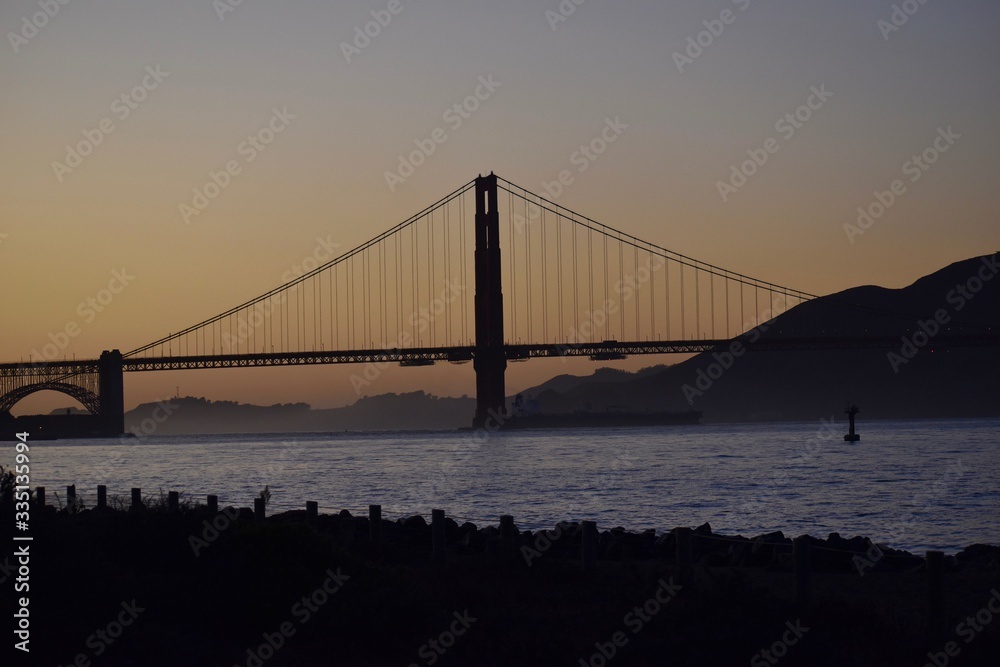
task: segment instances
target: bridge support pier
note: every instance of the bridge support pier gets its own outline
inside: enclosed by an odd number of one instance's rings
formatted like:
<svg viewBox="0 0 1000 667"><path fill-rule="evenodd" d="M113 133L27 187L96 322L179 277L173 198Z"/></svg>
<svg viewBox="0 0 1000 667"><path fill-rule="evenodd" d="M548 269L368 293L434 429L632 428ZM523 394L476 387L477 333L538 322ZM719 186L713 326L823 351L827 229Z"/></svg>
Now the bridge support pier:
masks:
<svg viewBox="0 0 1000 667"><path fill-rule="evenodd" d="M475 327L476 337L474 367L476 373L477 407L472 427L498 427L506 416L505 371L507 363L503 337L503 299L501 283L501 263L497 179L494 174L476 179L475 252Z"/></svg>
<svg viewBox="0 0 1000 667"><path fill-rule="evenodd" d="M123 359L122 355L118 349L110 351L103 351L99 361L99 373L100 415L103 427L109 435L120 435L125 433L124 420L124 400Z"/></svg>

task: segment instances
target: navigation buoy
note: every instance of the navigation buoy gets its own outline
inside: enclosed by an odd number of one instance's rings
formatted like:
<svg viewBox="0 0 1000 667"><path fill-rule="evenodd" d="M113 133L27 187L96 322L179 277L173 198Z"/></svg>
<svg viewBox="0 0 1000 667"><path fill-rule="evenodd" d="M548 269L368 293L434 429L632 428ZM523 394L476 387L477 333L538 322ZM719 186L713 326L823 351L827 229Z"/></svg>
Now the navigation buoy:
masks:
<svg viewBox="0 0 1000 667"><path fill-rule="evenodd" d="M855 415L860 412L859 408L855 405L849 404L845 411L845 412L849 417L849 433L844 435L844 440L848 442L856 442L860 440L860 435L855 432Z"/></svg>

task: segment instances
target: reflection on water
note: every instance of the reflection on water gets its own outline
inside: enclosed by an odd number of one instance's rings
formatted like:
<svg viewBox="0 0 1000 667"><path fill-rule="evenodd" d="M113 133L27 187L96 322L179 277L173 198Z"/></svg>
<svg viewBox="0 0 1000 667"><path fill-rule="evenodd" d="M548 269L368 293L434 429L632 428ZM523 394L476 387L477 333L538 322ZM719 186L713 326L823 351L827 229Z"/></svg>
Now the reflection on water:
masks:
<svg viewBox="0 0 1000 667"><path fill-rule="evenodd" d="M825 537L830 532L865 535L899 548L921 551L931 548L955 551L974 542L1000 544L1000 529L994 519L1000 512L1000 419L920 422L862 422L860 444L843 442L844 424L830 430L817 423L685 426L657 428L494 433L484 441L472 433L428 433L151 437L134 440L37 442L33 448L32 482L62 496L66 485L75 483L85 504L94 505L97 484L108 484L110 494L128 495L130 487L141 487L146 495L172 489L200 499L213 492L222 502L248 506L266 484L272 491L271 511L303 508L307 500L317 500L323 511L365 512L369 503L382 503L387 518L444 508L449 515L478 522L495 522L500 514L513 514L520 528L552 527L559 520L597 519L600 526L663 530L708 522L719 532L753 535L774 530ZM0 459L8 466L13 448L6 448Z"/></svg>

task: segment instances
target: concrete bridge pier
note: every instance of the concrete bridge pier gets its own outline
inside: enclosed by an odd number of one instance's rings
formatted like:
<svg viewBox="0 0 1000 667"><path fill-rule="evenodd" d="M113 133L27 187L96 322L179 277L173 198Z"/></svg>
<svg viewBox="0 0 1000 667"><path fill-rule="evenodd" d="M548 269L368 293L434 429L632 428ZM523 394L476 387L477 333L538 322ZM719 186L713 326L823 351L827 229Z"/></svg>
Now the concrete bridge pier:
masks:
<svg viewBox="0 0 1000 667"><path fill-rule="evenodd" d="M125 433L124 418L124 402L123 357L120 351L116 349L109 351L103 351L99 360L99 373L100 417L103 429L108 436L117 436Z"/></svg>

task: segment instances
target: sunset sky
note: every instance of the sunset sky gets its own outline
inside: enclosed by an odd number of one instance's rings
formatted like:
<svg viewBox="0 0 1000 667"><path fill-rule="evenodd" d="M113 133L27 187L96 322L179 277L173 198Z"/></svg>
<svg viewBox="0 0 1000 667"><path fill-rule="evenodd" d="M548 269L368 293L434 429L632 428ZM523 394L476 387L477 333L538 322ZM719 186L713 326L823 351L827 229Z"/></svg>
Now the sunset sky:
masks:
<svg viewBox="0 0 1000 667"><path fill-rule="evenodd" d="M63 346L62 357L96 357L103 349L131 350L281 285L283 276L324 242L348 251L482 173L493 172L542 194L563 169L574 175L557 202L681 254L818 295L868 283L898 288L952 262L1000 250L997 110L1000 106L1000 6L989 0L873 2L587 0L526 2L415 0L360 2L198 0L194 2L7 0L0 7L0 67L2 155L0 159L0 362L24 360L74 323L80 331ZM126 408L176 393L265 404L304 401L321 408L344 405L357 399L349 366L127 375ZM474 394L472 367L389 369L364 393L423 390L440 395ZM562 372L589 373L592 362L533 362L510 368L507 389L514 392ZM446 138L413 174L390 186L385 175L439 127ZM615 120L626 129L583 170L573 154ZM237 166L226 187L194 216L195 194L230 162ZM67 396L36 394L14 411L35 412L73 403ZM478 89L485 99L467 118L445 113ZM118 293L99 312L80 305L110 286ZM856 228L859 208L877 210L894 199L867 229ZM744 180L732 174L756 154L759 163ZM274 140L258 148L247 140L267 127ZM648 357L622 366L634 368L677 359Z"/></svg>

